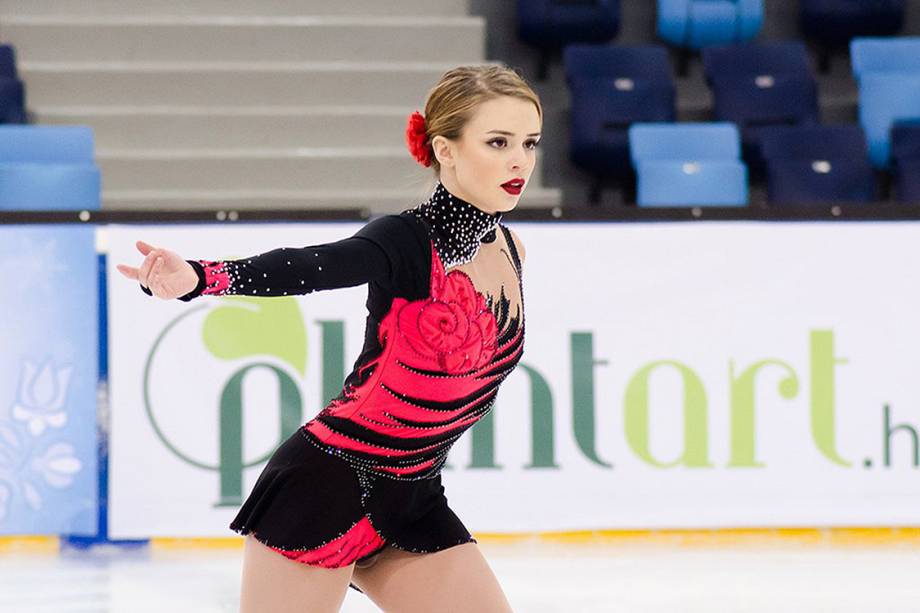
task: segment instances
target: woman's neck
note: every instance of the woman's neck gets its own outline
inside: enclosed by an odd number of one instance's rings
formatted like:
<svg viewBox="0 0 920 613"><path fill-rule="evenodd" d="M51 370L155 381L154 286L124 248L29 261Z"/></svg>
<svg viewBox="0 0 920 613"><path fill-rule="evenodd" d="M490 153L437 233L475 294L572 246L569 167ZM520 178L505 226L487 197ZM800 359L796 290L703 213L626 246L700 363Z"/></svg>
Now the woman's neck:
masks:
<svg viewBox="0 0 920 613"><path fill-rule="evenodd" d="M442 169L439 178L440 183L456 198L459 198L472 206L490 215L494 215L496 212L482 207L479 203L475 202L461 187L452 169Z"/></svg>

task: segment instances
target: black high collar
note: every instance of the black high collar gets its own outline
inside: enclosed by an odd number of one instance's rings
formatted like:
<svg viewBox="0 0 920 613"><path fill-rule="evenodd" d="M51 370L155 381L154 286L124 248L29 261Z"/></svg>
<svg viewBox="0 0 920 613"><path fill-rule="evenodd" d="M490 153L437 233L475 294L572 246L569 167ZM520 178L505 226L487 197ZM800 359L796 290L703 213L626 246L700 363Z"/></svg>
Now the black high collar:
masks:
<svg viewBox="0 0 920 613"><path fill-rule="evenodd" d="M478 252L481 243L489 243L495 240L495 231L502 218L502 212L488 213L449 192L439 180L429 199L410 210L429 224L433 231L431 236L438 254L445 268L471 261Z"/></svg>

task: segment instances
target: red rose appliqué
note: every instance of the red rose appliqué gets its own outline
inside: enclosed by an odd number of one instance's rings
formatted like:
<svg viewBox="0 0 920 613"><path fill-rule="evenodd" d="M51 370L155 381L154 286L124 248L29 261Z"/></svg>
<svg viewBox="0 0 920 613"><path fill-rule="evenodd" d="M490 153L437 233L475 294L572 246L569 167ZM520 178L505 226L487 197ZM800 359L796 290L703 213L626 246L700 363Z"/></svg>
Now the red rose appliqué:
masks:
<svg viewBox="0 0 920 613"><path fill-rule="evenodd" d="M431 296L427 299L407 303L399 312L398 325L404 337L418 355L436 363L441 370L452 373L464 372L481 368L490 362L496 351L497 341L497 323L482 294L478 293L468 275L456 270L444 276L440 261L435 261L437 269L433 275Z"/></svg>

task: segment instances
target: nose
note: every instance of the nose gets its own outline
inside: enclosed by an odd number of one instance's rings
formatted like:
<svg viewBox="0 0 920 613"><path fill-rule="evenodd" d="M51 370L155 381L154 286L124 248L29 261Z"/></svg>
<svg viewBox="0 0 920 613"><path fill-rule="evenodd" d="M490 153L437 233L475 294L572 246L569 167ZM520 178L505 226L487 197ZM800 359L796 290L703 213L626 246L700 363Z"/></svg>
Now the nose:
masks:
<svg viewBox="0 0 920 613"><path fill-rule="evenodd" d="M526 159L523 153L518 151L511 156L510 161L510 167L511 171L516 172L521 170L526 162Z"/></svg>

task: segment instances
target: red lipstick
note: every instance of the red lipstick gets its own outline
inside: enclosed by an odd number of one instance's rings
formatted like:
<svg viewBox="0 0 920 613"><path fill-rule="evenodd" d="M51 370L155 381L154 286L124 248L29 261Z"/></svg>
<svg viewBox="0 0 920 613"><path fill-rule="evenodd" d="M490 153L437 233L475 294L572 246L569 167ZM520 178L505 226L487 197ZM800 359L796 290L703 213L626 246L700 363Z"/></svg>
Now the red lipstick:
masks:
<svg viewBox="0 0 920 613"><path fill-rule="evenodd" d="M501 187L508 193L512 195L519 195L523 188L525 182L523 178L518 177L507 182L502 184Z"/></svg>

